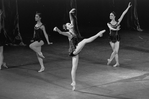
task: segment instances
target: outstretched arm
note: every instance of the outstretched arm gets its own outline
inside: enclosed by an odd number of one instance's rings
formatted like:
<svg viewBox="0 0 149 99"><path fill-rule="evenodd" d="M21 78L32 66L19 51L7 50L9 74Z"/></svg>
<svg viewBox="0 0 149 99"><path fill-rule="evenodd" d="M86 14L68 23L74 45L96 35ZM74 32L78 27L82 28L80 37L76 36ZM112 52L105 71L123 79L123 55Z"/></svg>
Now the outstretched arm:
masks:
<svg viewBox="0 0 149 99"><path fill-rule="evenodd" d="M132 5L131 6L131 2L129 2L128 6L124 12L123 12L121 16L118 20L118 24L120 24L120 23L127 12Z"/></svg>
<svg viewBox="0 0 149 99"><path fill-rule="evenodd" d="M45 26L42 26L42 28L43 32L48 44L50 44L48 36L46 30L45 31Z"/></svg>
<svg viewBox="0 0 149 99"><path fill-rule="evenodd" d="M112 30L116 31L120 30L120 26L119 25L116 29L112 27L108 22L107 25L111 31Z"/></svg>
<svg viewBox="0 0 149 99"><path fill-rule="evenodd" d="M54 27L53 31L55 31L62 35L69 37L70 35L70 33L68 32L63 32L59 29L56 27Z"/></svg>

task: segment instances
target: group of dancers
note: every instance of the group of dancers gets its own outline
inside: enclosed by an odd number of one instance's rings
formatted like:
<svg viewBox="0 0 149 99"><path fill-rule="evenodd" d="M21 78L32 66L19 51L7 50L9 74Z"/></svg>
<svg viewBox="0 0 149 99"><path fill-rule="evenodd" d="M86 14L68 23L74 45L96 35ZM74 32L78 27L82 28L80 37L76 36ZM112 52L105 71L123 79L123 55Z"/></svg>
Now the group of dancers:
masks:
<svg viewBox="0 0 149 99"><path fill-rule="evenodd" d="M63 25L63 28L68 31L64 31L66 32L60 30L58 27L54 27L53 31L57 32L60 34L68 37L69 45L69 56L72 57L72 64L71 77L72 81L71 86L72 86L72 90L75 90L76 86L76 71L78 66L79 58L79 54L83 48L86 44L91 42L95 40L96 38L101 37L102 37L106 30L102 30L100 31L95 35L88 38L82 39L80 36L76 27L77 27L76 21L76 9L74 8L70 10L69 13L70 22ZM41 21L41 13L36 13L35 17L35 21L37 22L34 28L34 34L32 42L29 46L32 50L36 52L37 57L41 67L39 71L37 72L43 72L45 69L43 62L44 57L45 58L41 51L41 48L45 43L50 44L52 43L49 41L48 35L47 35L45 27ZM113 51L109 59L108 60L107 64L108 66L115 57L116 64L112 67L116 67L120 65L119 62L118 54L120 42L120 37L118 33L118 32L120 29L120 24L124 16L132 5L129 3L127 8L126 9L122 14L118 20L116 20L116 16L115 12L111 12L110 15L111 22L107 23L108 28L109 26L110 34L109 32L110 38L110 44L112 48ZM8 67L4 64L3 59L3 44L1 44L0 51L0 58L2 58L0 61L0 68L1 70L1 66Z"/></svg>

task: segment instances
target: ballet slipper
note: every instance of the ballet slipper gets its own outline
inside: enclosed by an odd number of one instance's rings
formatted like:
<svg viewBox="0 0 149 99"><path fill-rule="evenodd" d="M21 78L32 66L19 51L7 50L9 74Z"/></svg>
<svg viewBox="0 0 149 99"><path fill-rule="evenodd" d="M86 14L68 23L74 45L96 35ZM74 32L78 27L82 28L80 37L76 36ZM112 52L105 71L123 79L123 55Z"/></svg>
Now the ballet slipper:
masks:
<svg viewBox="0 0 149 99"><path fill-rule="evenodd" d="M76 84L75 82L74 82L72 83L71 84L73 92L74 90L75 92Z"/></svg>
<svg viewBox="0 0 149 99"><path fill-rule="evenodd" d="M6 68L8 68L6 64L7 63L3 63L0 67L0 71L2 68L2 66Z"/></svg>
<svg viewBox="0 0 149 99"><path fill-rule="evenodd" d="M107 65L109 65L111 62L111 60L109 59L107 59L108 61Z"/></svg>
<svg viewBox="0 0 149 99"><path fill-rule="evenodd" d="M46 69L43 67L38 71L39 73L44 71Z"/></svg>
<svg viewBox="0 0 149 99"><path fill-rule="evenodd" d="M102 37L104 32L106 31L104 30L103 30L99 32L98 35L100 37Z"/></svg>
<svg viewBox="0 0 149 99"><path fill-rule="evenodd" d="M117 64L113 65L113 67L118 67L119 65L119 63L115 63Z"/></svg>
<svg viewBox="0 0 149 99"><path fill-rule="evenodd" d="M5 62L2 64L3 67L8 68L8 67Z"/></svg>

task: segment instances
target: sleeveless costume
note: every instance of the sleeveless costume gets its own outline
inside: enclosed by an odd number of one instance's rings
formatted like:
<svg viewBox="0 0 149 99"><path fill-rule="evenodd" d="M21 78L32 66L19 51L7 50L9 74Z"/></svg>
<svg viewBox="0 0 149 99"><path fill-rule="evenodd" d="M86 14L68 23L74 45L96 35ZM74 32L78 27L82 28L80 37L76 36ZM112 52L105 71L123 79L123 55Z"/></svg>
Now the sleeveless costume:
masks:
<svg viewBox="0 0 149 99"><path fill-rule="evenodd" d="M0 29L0 46L4 46L6 43L6 38L4 34L4 30L2 29ZM0 25L0 27L1 27L1 26Z"/></svg>
<svg viewBox="0 0 149 99"><path fill-rule="evenodd" d="M35 41L36 41L40 42L41 40L45 43L47 43L47 42L42 29L41 30L41 26L44 26L42 25L38 27L34 26L36 27L34 27L35 35L33 39Z"/></svg>
<svg viewBox="0 0 149 99"><path fill-rule="evenodd" d="M77 56L72 53L75 51L76 47L79 42L78 37L75 35L71 33L69 33L73 36L72 37L69 41L69 56L73 56L71 57L75 56Z"/></svg>
<svg viewBox="0 0 149 99"><path fill-rule="evenodd" d="M77 56L72 53L75 51L76 47L78 44L83 38L80 33L78 29L77 22L77 18L75 14L76 13L71 13L71 15L73 19L74 22L73 27L74 34L69 32L72 36L72 37L69 41L69 56L73 56L71 57L75 56ZM77 54L78 54L78 53L77 52Z"/></svg>
<svg viewBox="0 0 149 99"><path fill-rule="evenodd" d="M120 41L120 37L118 33L118 30L110 30L110 42L115 43L115 42ZM113 25L110 23L108 24L110 24L112 28L116 29L119 25L117 24Z"/></svg>

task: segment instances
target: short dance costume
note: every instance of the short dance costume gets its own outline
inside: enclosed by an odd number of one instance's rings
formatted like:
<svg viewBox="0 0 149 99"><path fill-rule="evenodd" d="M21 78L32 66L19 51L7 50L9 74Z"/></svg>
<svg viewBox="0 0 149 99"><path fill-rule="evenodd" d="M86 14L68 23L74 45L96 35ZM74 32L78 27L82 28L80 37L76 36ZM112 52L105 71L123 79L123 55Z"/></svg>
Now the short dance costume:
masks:
<svg viewBox="0 0 149 99"><path fill-rule="evenodd" d="M114 31L116 30L110 30L110 42L114 43L118 41L120 41L120 37L118 33L118 30ZM110 23L108 24L110 24L112 28L116 29L119 25L117 24L113 25Z"/></svg>
<svg viewBox="0 0 149 99"><path fill-rule="evenodd" d="M78 46L79 41L77 36L71 33L69 33L73 36L72 37L69 41L69 56L73 56L71 57L75 56L77 56L72 53L75 51L77 44Z"/></svg>
<svg viewBox="0 0 149 99"><path fill-rule="evenodd" d="M34 27L35 35L33 39L35 41L36 41L40 42L41 40L45 43L47 43L47 42L42 29L41 30L41 26L44 26L42 25L38 27L34 26L36 27Z"/></svg>
<svg viewBox="0 0 149 99"><path fill-rule="evenodd" d="M75 51L76 47L78 44L83 38L81 36L77 26L77 18L74 13L71 13L71 15L73 19L74 22L73 27L74 34L70 32L69 32L72 36L72 37L69 41L69 56L73 56L71 57L75 56L77 56L72 53ZM78 53L77 54L78 56Z"/></svg>
<svg viewBox="0 0 149 99"><path fill-rule="evenodd" d="M6 38L4 34L4 30L3 32L1 28L0 33L0 46L4 46L6 43Z"/></svg>

